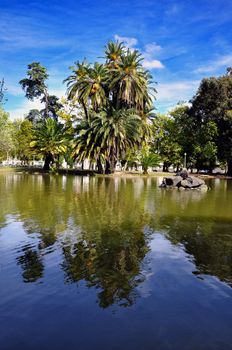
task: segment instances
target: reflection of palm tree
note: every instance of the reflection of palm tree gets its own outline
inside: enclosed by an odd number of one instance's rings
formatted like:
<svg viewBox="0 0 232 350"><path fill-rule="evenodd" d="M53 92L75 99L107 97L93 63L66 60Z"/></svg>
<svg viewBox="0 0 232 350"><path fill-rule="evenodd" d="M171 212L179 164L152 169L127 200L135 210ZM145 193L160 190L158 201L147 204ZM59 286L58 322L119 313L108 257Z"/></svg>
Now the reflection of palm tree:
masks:
<svg viewBox="0 0 232 350"><path fill-rule="evenodd" d="M22 277L23 275L24 282L34 282L43 277L43 273L44 267L41 258L36 250L33 250L25 246L22 250L23 254L17 258L18 264L22 266L23 272Z"/></svg>
<svg viewBox="0 0 232 350"><path fill-rule="evenodd" d="M135 287L145 279L141 274L140 269L140 265L148 250L147 239L144 234L143 228L148 219L143 209L145 205L140 201L134 200L134 188L130 180L127 184L120 181L119 186L117 191L115 191L115 181L110 179L98 179L98 184L95 188L95 192L84 192L76 203L76 210L79 214L77 218L82 231L81 235L77 237L77 242L73 244L65 241L63 246L64 262L62 266L67 276L67 281L72 282L77 282L81 280L86 280L89 287L95 286L102 289L98 296L100 306L105 307L117 303L127 306L132 304L135 296Z"/></svg>
<svg viewBox="0 0 232 350"><path fill-rule="evenodd" d="M135 295L135 287L145 279L140 273L140 264L148 250L143 232L137 232L125 235L119 231L101 232L100 240L87 241L84 234L79 242L71 246L64 246L63 250L65 261L64 259L63 267L67 275L67 280L71 282L77 282L84 279L89 287L101 288L101 292L98 295L100 307L107 307L115 303L119 303L125 306L132 305Z"/></svg>

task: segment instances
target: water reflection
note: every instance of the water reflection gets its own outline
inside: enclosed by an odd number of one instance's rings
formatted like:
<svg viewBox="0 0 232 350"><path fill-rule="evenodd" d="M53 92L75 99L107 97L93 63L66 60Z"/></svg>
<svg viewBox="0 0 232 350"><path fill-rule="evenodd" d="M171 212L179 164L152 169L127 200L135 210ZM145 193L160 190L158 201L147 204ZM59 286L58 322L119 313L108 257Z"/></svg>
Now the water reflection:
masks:
<svg viewBox="0 0 232 350"><path fill-rule="evenodd" d="M44 265L43 267L42 258L38 251L34 250L29 247L23 247L22 251L19 254L24 253L18 257L17 256L17 261L20 266L22 267L23 273L22 272L23 281L27 283L28 282L35 282L39 279L43 277Z"/></svg>
<svg viewBox="0 0 232 350"><path fill-rule="evenodd" d="M17 263L22 269L23 282L35 282L44 278L46 267L45 257L48 252L60 250L62 260L57 268L63 271L65 283L79 284L83 280L90 289L95 286L99 305L104 308L116 303L127 307L133 304L137 296L138 285L143 283L145 278L144 267L144 259L149 250L150 235L155 232L162 233L175 245L181 244L197 266L193 273L214 275L232 286L232 240L231 223L232 201L230 200L232 183L224 181L210 183L212 190L206 193L195 191L182 192L162 190L157 185L157 179L153 178L116 178L99 178L17 174L17 173L1 174L0 175L0 227L6 227L9 213L14 215L16 221L22 222L28 241L18 247ZM46 249L54 246L53 250Z"/></svg>

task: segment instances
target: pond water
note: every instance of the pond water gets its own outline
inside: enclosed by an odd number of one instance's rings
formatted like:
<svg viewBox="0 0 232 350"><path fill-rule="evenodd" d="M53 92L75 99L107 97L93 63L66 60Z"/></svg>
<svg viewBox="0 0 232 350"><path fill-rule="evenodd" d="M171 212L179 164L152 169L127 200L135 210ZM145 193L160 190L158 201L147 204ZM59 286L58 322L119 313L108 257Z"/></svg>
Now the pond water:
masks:
<svg viewBox="0 0 232 350"><path fill-rule="evenodd" d="M82 349L125 349L130 350L195 349L232 349L232 180L212 180L208 183L211 188L207 193L192 191L179 192L159 188L160 178L113 178L37 175L0 171L0 349Z"/></svg>

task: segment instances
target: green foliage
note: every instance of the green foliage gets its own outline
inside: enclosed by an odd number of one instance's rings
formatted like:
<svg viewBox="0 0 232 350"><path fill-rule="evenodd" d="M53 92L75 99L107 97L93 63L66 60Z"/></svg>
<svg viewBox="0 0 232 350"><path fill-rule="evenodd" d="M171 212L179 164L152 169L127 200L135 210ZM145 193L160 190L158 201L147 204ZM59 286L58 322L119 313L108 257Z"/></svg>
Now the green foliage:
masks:
<svg viewBox="0 0 232 350"><path fill-rule="evenodd" d="M14 147L12 137L12 124L9 118L9 114L6 112L0 107L0 161L6 159L7 157L13 149Z"/></svg>
<svg viewBox="0 0 232 350"><path fill-rule="evenodd" d="M163 162L163 171L167 171L169 166L173 165L177 167L181 165L183 157L182 156L182 148L179 143L178 134L176 127L175 121L172 117L164 115L158 115L153 120L152 131L153 129L153 147L160 156Z"/></svg>
<svg viewBox="0 0 232 350"><path fill-rule="evenodd" d="M142 167L144 174L147 174L148 172L148 168L151 167L155 167L160 165L161 160L160 156L156 153L152 152L152 151L151 147L147 146L144 146L138 153L138 160Z"/></svg>
<svg viewBox="0 0 232 350"><path fill-rule="evenodd" d="M85 120L80 122L75 130L74 147L74 155L80 162L87 158L94 162L104 161L106 171L113 172L115 168L116 162L124 157L128 149L134 149L142 144L150 133L150 129L147 122L146 111L151 105L152 99L151 78L148 71L144 70L141 62L143 58L137 50L133 51L125 48L123 44L118 42L114 43L110 42L106 47L105 52L105 63L101 63L95 62L92 66L85 61L81 62L76 62L74 67L72 67L72 74L66 80L68 87L68 99L72 101L75 98L84 110Z"/></svg>
<svg viewBox="0 0 232 350"><path fill-rule="evenodd" d="M42 96L45 92L47 88L45 81L48 79L48 76L46 68L40 65L40 62L34 62L30 64L28 64L28 68L27 73L28 78L22 79L19 83L22 87L25 92L25 96L30 100L34 100L34 98L38 98Z"/></svg>
<svg viewBox="0 0 232 350"><path fill-rule="evenodd" d="M29 160L32 160L35 155L30 146L30 142L31 142L34 136L33 123L26 119L22 120L17 120L13 122L13 129L14 151L14 155L25 163L28 163Z"/></svg>
<svg viewBox="0 0 232 350"><path fill-rule="evenodd" d="M34 134L34 138L30 144L31 148L39 155L43 155L47 161L48 165L47 165L45 160L45 167L49 169L50 163L59 160L59 156L65 154L67 147L67 140L65 134L64 125L52 118L48 118L43 120L35 130Z"/></svg>
<svg viewBox="0 0 232 350"><path fill-rule="evenodd" d="M199 128L205 130L208 144L205 150L206 154L210 155L211 159L216 159L216 153L218 158L221 162L226 161L228 165L228 172L232 175L232 120L231 116L232 106L232 80L231 71L229 67L226 75L216 78L214 77L203 79L197 92L192 101L192 107L189 113L196 118L197 124ZM213 121L214 125L211 125ZM211 135L209 140L209 134Z"/></svg>

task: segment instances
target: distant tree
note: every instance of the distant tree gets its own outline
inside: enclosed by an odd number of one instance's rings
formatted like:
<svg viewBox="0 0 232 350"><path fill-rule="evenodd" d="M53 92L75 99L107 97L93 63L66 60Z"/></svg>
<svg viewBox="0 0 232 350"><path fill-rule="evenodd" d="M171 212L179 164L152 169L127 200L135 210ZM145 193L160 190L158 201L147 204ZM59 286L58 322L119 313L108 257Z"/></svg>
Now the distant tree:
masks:
<svg viewBox="0 0 232 350"><path fill-rule="evenodd" d="M24 164L28 164L29 160L32 160L35 155L35 152L33 152L30 146L30 144L33 139L34 135L34 131L32 122L27 119L23 119L25 120L17 120L13 122L13 126L14 132L13 136L14 144L14 153L17 158L21 160Z"/></svg>
<svg viewBox="0 0 232 350"><path fill-rule="evenodd" d="M32 111L31 109L27 115L26 115L25 119L26 119L32 123L34 127L40 122L41 122L42 118L41 112L37 109L32 109Z"/></svg>
<svg viewBox="0 0 232 350"><path fill-rule="evenodd" d="M9 114L6 112L0 107L0 161L6 159L7 157L13 150L14 144L13 146L12 131L12 124L9 117Z"/></svg>
<svg viewBox="0 0 232 350"><path fill-rule="evenodd" d="M153 136L153 147L155 151L159 154L163 162L163 171L168 171L168 167L172 165L179 168L183 161L183 155L182 157L183 151L181 145L179 144L178 135L174 119L172 117L164 115L158 115L153 120L152 124Z"/></svg>
<svg viewBox="0 0 232 350"><path fill-rule="evenodd" d="M0 79L0 108L3 105L6 100L5 94L7 90L6 86L5 85L5 81L3 77L1 81Z"/></svg>
<svg viewBox="0 0 232 350"><path fill-rule="evenodd" d="M217 147L217 154L219 161L227 161L228 170L228 174L232 176L232 80L231 69L229 68L226 75L216 78L214 77L203 79L197 92L192 101L192 107L190 111L191 115L195 118L198 125L204 125L209 132L209 126L213 134L208 142L211 142L211 148L214 147L213 153L215 153L215 147ZM209 153L212 154L212 149ZM214 126L211 126L213 122ZM217 130L215 131L215 125ZM214 145L212 145L213 141Z"/></svg>
<svg viewBox="0 0 232 350"><path fill-rule="evenodd" d="M148 168L151 167L156 167L160 165L161 160L160 156L152 151L151 147L147 146L144 146L138 153L138 160L142 167L143 171L144 174L148 174Z"/></svg>
<svg viewBox="0 0 232 350"><path fill-rule="evenodd" d="M34 62L28 65L27 75L28 77L21 80L19 82L25 92L25 95L28 99L33 101L36 98L40 98L40 101L45 104L45 108L40 111L41 115L45 118L52 117L57 119L57 113L59 109L63 106L59 103L59 99L53 95L49 95L47 86L46 81L49 76L46 68L40 65L40 62Z"/></svg>

